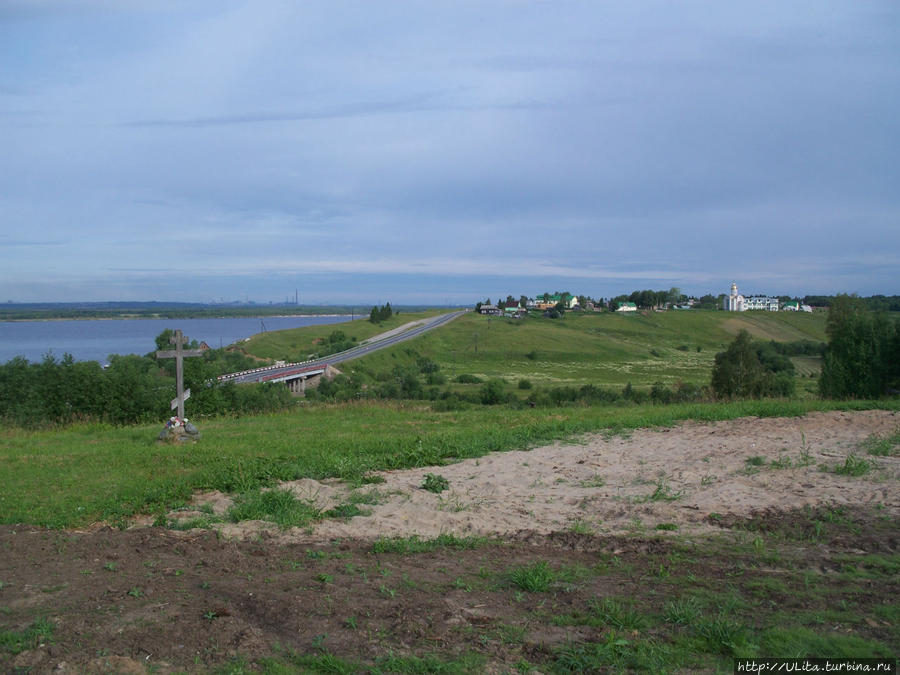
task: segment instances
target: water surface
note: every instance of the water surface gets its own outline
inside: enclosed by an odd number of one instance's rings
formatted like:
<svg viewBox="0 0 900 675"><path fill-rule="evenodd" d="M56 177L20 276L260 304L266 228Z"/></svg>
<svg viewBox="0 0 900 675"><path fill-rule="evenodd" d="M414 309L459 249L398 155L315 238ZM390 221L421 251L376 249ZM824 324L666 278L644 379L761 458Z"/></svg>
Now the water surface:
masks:
<svg viewBox="0 0 900 675"><path fill-rule="evenodd" d="M189 338L204 341L211 347L216 348L228 345L261 332L315 325L345 322L351 320L350 316L317 316L199 319L141 319L30 321L0 322L0 363L5 363L19 355L31 361L40 361L48 353L59 359L69 352L77 361L92 360L106 363L110 354L145 354L156 350L154 338L166 328L179 329Z"/></svg>

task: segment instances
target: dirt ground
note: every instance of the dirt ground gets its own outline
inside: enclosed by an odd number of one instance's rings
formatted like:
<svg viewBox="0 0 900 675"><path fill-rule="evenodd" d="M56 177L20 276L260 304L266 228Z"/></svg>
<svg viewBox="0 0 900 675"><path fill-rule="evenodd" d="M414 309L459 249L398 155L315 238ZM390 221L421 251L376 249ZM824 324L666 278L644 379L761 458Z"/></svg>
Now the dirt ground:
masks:
<svg viewBox="0 0 900 675"><path fill-rule="evenodd" d="M637 597L652 614L666 598L678 597L687 579L712 593L742 560L753 560L753 550L724 550L715 543L724 531L780 533L781 554L769 566L746 565L736 588L752 594L765 579L768 602L813 611L817 602L768 581L775 567L784 564L826 577L842 556L898 552L900 457L869 457L859 445L872 434L886 435L900 429L900 414L883 411L816 413L802 418L746 419L708 424L689 422L671 429L639 430L624 436L592 436L527 451L500 453L447 466L382 473L384 482L363 488L377 491L377 504L367 505L368 515L322 521L310 528L283 530L261 521L217 525L215 530L166 531L139 520L130 530L53 531L24 526L0 526L0 669L4 672L246 672L265 669L268 659L305 669L331 655L389 673L401 669L389 658L435 656L473 672L545 671L563 644L600 638L607 626L559 625L561 616L577 615L592 597ZM860 635L896 647L897 632L880 606L900 590L896 577L853 588L856 613L841 619ZM386 537L435 536L455 534L457 543L420 553L377 553L372 541ZM509 582L511 570L547 560L556 573L550 594L523 593ZM347 501L351 489L338 483L304 480L284 485L324 509ZM225 511L231 501L224 494L197 494L195 509L173 512L172 519ZM862 476L842 476L827 469L842 465L851 453L868 460L872 468ZM446 478L448 489L436 494L420 488L429 472ZM469 549L458 543L475 535L499 540ZM749 608L745 620L752 624L759 609Z"/></svg>

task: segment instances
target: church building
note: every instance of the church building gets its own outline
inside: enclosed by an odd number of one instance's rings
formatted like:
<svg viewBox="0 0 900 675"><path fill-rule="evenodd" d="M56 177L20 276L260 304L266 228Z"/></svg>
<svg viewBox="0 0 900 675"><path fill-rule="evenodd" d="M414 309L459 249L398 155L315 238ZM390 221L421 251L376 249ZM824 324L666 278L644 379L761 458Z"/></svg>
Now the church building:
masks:
<svg viewBox="0 0 900 675"><path fill-rule="evenodd" d="M779 311L779 301L777 297L759 296L746 297L738 293L738 289L736 283L732 283L731 287L730 294L724 298L723 307L724 311L736 311L740 312L750 310Z"/></svg>

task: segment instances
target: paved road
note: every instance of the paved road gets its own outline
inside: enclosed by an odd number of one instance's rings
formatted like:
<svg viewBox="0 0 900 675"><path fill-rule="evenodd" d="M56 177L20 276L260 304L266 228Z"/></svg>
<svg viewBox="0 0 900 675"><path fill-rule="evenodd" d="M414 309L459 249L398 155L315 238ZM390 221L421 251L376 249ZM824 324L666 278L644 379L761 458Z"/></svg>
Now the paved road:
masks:
<svg viewBox="0 0 900 675"><path fill-rule="evenodd" d="M358 358L367 354L413 338L447 323L464 314L467 310L457 311L423 320L419 325L398 334L393 331L377 336L354 348L318 359L298 363L262 368L220 376L219 381L232 381L238 383L260 382L275 378L293 371L304 370L312 370Z"/></svg>

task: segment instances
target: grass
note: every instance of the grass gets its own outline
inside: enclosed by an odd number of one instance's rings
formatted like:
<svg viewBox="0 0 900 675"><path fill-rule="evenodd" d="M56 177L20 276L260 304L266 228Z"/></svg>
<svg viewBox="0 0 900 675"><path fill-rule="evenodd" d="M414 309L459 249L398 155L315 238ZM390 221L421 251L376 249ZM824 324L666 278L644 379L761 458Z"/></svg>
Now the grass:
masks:
<svg viewBox="0 0 900 675"><path fill-rule="evenodd" d="M846 476L859 477L866 475L873 467L873 463L855 455L854 453L850 453L846 458L844 464L836 466L832 469L833 473Z"/></svg>
<svg viewBox="0 0 900 675"><path fill-rule="evenodd" d="M26 628L20 631L10 630L0 630L0 650L15 655L27 650L34 649L41 644L51 641L54 631L53 625L47 618L39 618Z"/></svg>
<svg viewBox="0 0 900 675"><path fill-rule="evenodd" d="M0 430L3 488L0 492L0 523L26 523L59 528L80 526L99 521L125 526L129 517L138 513L154 514L185 506L195 490L214 490L245 495L245 513L252 512L251 502L277 498L250 495L281 480L340 478L361 483L370 471L432 466L498 451L522 449L585 432L619 433L641 427L670 426L682 420L715 421L747 416L798 416L814 410L900 408L899 401L881 401L765 400L755 401L661 405L602 405L555 409L513 409L503 406L485 406L440 414L420 404L363 402L332 405L309 405L280 413L235 419L217 418L204 421L204 440L188 448L156 444L157 424L118 428L105 425L85 425L56 430L28 430L9 428Z"/></svg>
<svg viewBox="0 0 900 675"><path fill-rule="evenodd" d="M373 553L390 553L409 554L426 553L445 548L456 549L474 549L488 544L489 540L484 537L460 537L450 534L443 534L431 539L423 539L415 535L404 538L380 538L373 543Z"/></svg>
<svg viewBox="0 0 900 675"><path fill-rule="evenodd" d="M860 445L860 449L873 456L896 456L900 455L900 429L891 434L883 436L875 435L871 435Z"/></svg>
<svg viewBox="0 0 900 675"><path fill-rule="evenodd" d="M283 528L305 526L324 516L313 504L297 499L291 491L282 489L262 490L257 489L237 496L234 504L229 510L227 516L233 522L238 522L244 520L264 520L276 523Z"/></svg>
<svg viewBox="0 0 900 675"><path fill-rule="evenodd" d="M524 591L535 593L548 591L557 578L546 561L537 561L529 565L515 567L508 572L508 578L510 583L514 586Z"/></svg>
<svg viewBox="0 0 900 675"><path fill-rule="evenodd" d="M284 360L294 362L304 361L312 354L316 353L320 347L319 340L326 338L334 331L341 330L349 337L362 341L401 326L409 322L431 317L445 312L448 310L430 310L422 312L394 314L390 319L376 324L369 321L367 317L345 322L261 333L238 345L241 351L261 359L272 360Z"/></svg>
<svg viewBox="0 0 900 675"><path fill-rule="evenodd" d="M656 381L669 386L679 383L708 384L715 354L723 349L742 328L758 339L782 341L802 340L825 341L825 314L751 312L739 314L705 311L671 312L624 316L613 313L569 313L560 321L531 316L521 321L467 314L434 332L342 365L340 370L366 377L381 372L391 372L396 365L413 365L419 356L433 359L451 382L477 382L497 377L507 380L510 389L526 394L528 389L518 389L522 380L535 387L592 384L621 387L630 382L637 388L649 389ZM327 336L336 327L316 326L264 334L241 346L250 354L269 359L301 360L315 350L314 340ZM360 340L428 314L394 316L380 328L365 320L340 324L339 329ZM818 370L818 358L807 357L797 372L798 389L808 395L805 384L815 388L817 381L807 377Z"/></svg>

